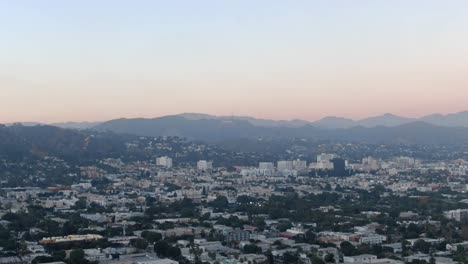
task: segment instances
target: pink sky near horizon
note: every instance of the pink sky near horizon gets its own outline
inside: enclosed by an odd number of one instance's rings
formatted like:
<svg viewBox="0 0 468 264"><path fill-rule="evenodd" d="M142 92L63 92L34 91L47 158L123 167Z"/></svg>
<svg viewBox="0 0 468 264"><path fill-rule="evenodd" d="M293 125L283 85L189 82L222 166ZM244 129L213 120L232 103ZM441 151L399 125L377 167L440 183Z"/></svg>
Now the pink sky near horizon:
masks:
<svg viewBox="0 0 468 264"><path fill-rule="evenodd" d="M143 81L137 78L133 80L75 80L71 82L63 81L50 86L50 82L37 80L29 81L25 80L23 85L14 80L15 85L10 87L23 87L24 89L8 89L1 97L0 114L0 122L35 121L45 122L84 121L100 121L123 117L155 117L186 112L220 115L238 115L272 119L294 119L315 120L328 116L335 116L359 119L386 113L391 113L408 117L418 117L435 113L445 114L468 110L468 87L468 81L463 73L453 73L446 76L431 75L426 81L416 75L412 78L401 77L394 80L366 77L347 78L338 75L336 79L276 78L272 75L271 79L250 81L246 80L183 80ZM95 85L106 88L95 89ZM156 88L164 84L164 89ZM229 84L222 87L225 82Z"/></svg>
<svg viewBox="0 0 468 264"><path fill-rule="evenodd" d="M312 121L328 116L334 116L358 119L390 113L407 117L419 117L435 113L447 114L468 110L468 5L466 1L407 0L347 2L330 0L318 1L220 1L204 0L197 3L182 0L163 2L143 0L137 4L116 0L67 2L52 0L48 4L25 0L0 2L0 25L10 25L0 29L0 123L27 122L105 121L116 118L153 117L189 112L217 115L234 115L273 119L302 119Z"/></svg>
<svg viewBox="0 0 468 264"><path fill-rule="evenodd" d="M123 74L119 68L110 73L103 69L78 75L68 70L45 70L38 66L29 67L30 74L20 78L0 78L4 86L7 92L2 94L0 109L0 122L36 121L49 123L71 121L101 121L124 117L155 117L186 112L220 115L238 115L272 119L301 119L313 121L328 116L335 116L360 119L385 113L391 113L408 117L418 117L435 113L445 114L468 110L468 67L452 67L441 70L436 66L415 67L410 65L403 67L391 67L387 65L366 64L360 69L345 69L338 67L331 69L316 68L315 74L308 73L309 68L295 65L295 72L275 68L270 72L247 69L242 72L198 72L192 69L185 71L184 78L153 75L149 73L134 72L130 74Z"/></svg>

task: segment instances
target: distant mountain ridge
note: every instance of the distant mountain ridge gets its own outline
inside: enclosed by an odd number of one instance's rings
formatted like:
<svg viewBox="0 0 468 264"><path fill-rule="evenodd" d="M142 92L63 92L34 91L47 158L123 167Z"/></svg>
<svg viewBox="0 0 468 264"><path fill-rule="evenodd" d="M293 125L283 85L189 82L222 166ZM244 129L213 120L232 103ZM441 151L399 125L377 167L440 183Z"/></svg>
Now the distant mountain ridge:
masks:
<svg viewBox="0 0 468 264"><path fill-rule="evenodd" d="M103 122L64 122L62 123L54 123L50 124L50 125L62 128L75 129L80 129L78 130L85 129L89 129L94 127L102 123Z"/></svg>
<svg viewBox="0 0 468 264"><path fill-rule="evenodd" d="M191 120L211 119L226 120L235 120L246 121L256 126L273 127L302 127L311 123L308 121L296 119L292 120L278 120L262 119L245 116L217 116L205 114L195 113L182 113L184 114L175 115Z"/></svg>
<svg viewBox="0 0 468 264"><path fill-rule="evenodd" d="M391 115L389 123L395 126L382 126L366 127L361 125L338 129L336 123L334 129L319 127L309 124L300 127L272 126L266 126L254 125L250 120L218 118L193 118L189 119L183 116L176 115L150 119L139 118L135 119L117 119L103 123L93 128L102 132L109 131L121 134L131 134L141 136L176 136L208 142L216 142L246 138L304 138L316 140L324 140L344 142L354 142L377 143L428 144L432 145L445 144L468 144L468 127L449 127L437 126L421 121L417 121L400 124L396 122L407 122ZM365 121L371 124L375 124L376 118ZM342 121L341 119L332 119L328 124L332 124L335 120Z"/></svg>
<svg viewBox="0 0 468 264"><path fill-rule="evenodd" d="M63 128L72 129L76 129L80 130L85 129L89 129L94 127L98 125L103 122L88 122L84 121L86 122L71 122L53 123L49 124L36 122L26 122L8 123L4 125L9 126L11 126L19 124L23 126L29 126L48 125Z"/></svg>
<svg viewBox="0 0 468 264"><path fill-rule="evenodd" d="M379 126L392 127L419 121L438 126L451 127L468 127L468 111L461 112L444 115L440 114L435 114L429 115L419 118L409 118L395 115L390 113L386 113L382 115L365 118L366 119L356 120L342 117L328 116L316 121L294 120L278 120L260 119L251 117L239 116L218 116L196 113L186 113L175 115L192 120L210 119L231 120L244 120L256 126L271 127L300 127L310 125L320 128L335 129L351 128L352 127L361 126L370 128Z"/></svg>
<svg viewBox="0 0 468 264"><path fill-rule="evenodd" d="M56 125L67 128L60 133L53 133L47 136L47 131L53 132L52 126L44 125L34 126L36 123L27 123L35 129L27 130L16 125L4 126L3 131L0 135L0 148L10 149L16 145L20 146L30 140L25 137L13 137L11 132L32 131L36 132L27 135L32 136L39 132L43 137L36 141L42 144L52 137L58 136L70 139L67 135L76 135L65 131L82 130L94 130L98 132L111 132L116 134L157 137L162 136L177 136L192 140L217 143L228 140L260 138L304 138L314 140L319 140L345 142L421 144L441 145L446 144L468 144L468 111L446 115L435 114L416 119L402 117L391 114L386 114L357 121L338 117L327 117L314 122L309 122L302 120L272 120L238 116L215 116L203 114L190 113L154 118L124 118L95 123L62 123ZM66 145L65 138L59 147ZM47 144L41 148L45 149Z"/></svg>
<svg viewBox="0 0 468 264"><path fill-rule="evenodd" d="M338 117L326 117L314 122L311 122L312 125L322 128L333 129L339 129L350 128L354 126L356 126L356 122L354 120L346 118Z"/></svg>
<svg viewBox="0 0 468 264"><path fill-rule="evenodd" d="M124 136L110 133L84 133L81 131L71 129L67 129L46 125L29 126L17 125L5 126L0 124L0 158L5 157L16 159L20 159L30 156L54 156L66 159L72 160L84 158L100 158L113 156L117 157L126 150Z"/></svg>
<svg viewBox="0 0 468 264"><path fill-rule="evenodd" d="M117 119L102 123L93 129L100 131L110 131L122 134L131 134L141 136L175 136L187 138L192 140L219 141L227 138L250 137L253 135L260 135L266 127L255 126L247 121L228 119L230 120L218 119L190 119L180 116L166 116L152 119L139 118L131 119Z"/></svg>
<svg viewBox="0 0 468 264"><path fill-rule="evenodd" d="M405 124L413 122L418 121L417 119L408 118L395 115L393 114L387 113L380 116L371 117L354 122L356 123L354 124L366 127L379 127L377 126L392 127L399 126ZM432 125L436 125L438 124L434 124Z"/></svg>
<svg viewBox="0 0 468 264"><path fill-rule="evenodd" d="M20 160L24 157L31 156L55 156L70 160L90 159L110 157L119 157L126 152L126 139L131 139L137 136L153 137L166 136L178 136L194 141L200 141L216 144L230 141L235 142L240 142L244 139L250 140L305 139L312 141L343 143L400 144L419 145L468 146L468 127L451 127L437 126L421 121L416 121L394 126L377 126L373 127L355 126L347 128L323 128L314 126L310 124L298 127L290 127L280 126L272 127L253 125L250 120L243 120L216 118L189 119L185 117L175 115L149 119L140 118L134 119L117 119L101 123L91 129L82 130L72 129L67 129L46 125L29 126L15 125L8 126L0 125L0 158L5 157ZM337 122L351 122L338 118L332 118L321 122L328 122L328 126L337 126Z"/></svg>
<svg viewBox="0 0 468 264"><path fill-rule="evenodd" d="M448 114L433 114L417 118L409 118L387 113L358 120L348 118L332 116L328 116L316 121L308 121L299 119L287 120L276 120L257 118L245 116L218 116L200 113L185 113L159 117L161 118L177 116L189 120L222 120L227 121L231 120L240 121L245 121L255 126L266 127L289 127L296 128L310 125L318 128L335 129L341 129L361 126L370 128L379 126L392 127L414 122L420 121L437 126L450 127L468 127L468 111ZM25 126L50 125L63 128L78 129L90 129L96 127L105 122L74 122L52 123L49 124L36 122L17 122ZM129 118L126 120L135 119L140 119L138 118ZM154 118L140 118L141 119L156 119ZM7 126L13 125L13 123L7 124Z"/></svg>
<svg viewBox="0 0 468 264"><path fill-rule="evenodd" d="M434 114L430 115L420 118L420 120L428 123L435 124L442 126L454 127L457 126L464 127L468 127L468 111L463 111L465 112L454 113L445 115L439 114Z"/></svg>

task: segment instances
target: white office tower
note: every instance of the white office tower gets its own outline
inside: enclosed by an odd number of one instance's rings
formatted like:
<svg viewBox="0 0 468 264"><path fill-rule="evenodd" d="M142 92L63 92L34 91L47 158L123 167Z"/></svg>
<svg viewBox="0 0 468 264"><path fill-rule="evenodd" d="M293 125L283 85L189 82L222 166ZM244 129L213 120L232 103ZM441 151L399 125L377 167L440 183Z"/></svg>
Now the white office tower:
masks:
<svg viewBox="0 0 468 264"><path fill-rule="evenodd" d="M324 162L329 162L338 156L334 155L336 154L329 154L323 153L317 156L317 163Z"/></svg>
<svg viewBox="0 0 468 264"><path fill-rule="evenodd" d="M275 172L275 168L274 163L270 162L260 162L259 164L258 171L258 175L269 176L269 175L273 175Z"/></svg>
<svg viewBox="0 0 468 264"><path fill-rule="evenodd" d="M173 164L172 162L172 158L165 156L164 157L160 157L156 159L156 165L159 166L167 168L172 168Z"/></svg>
<svg viewBox="0 0 468 264"><path fill-rule="evenodd" d="M329 154L323 153L317 156L317 163L311 163L309 167L309 168L314 169L319 169L323 170L323 169L327 170L332 169L334 168L332 160L338 157L334 154Z"/></svg>
<svg viewBox="0 0 468 264"><path fill-rule="evenodd" d="M333 169L334 167L333 162L326 160L322 160L316 163L310 163L309 168L311 169L328 170Z"/></svg>
<svg viewBox="0 0 468 264"><path fill-rule="evenodd" d="M292 171L293 169L293 162L291 161L278 161L277 164L277 169L279 172L288 171Z"/></svg>
<svg viewBox="0 0 468 264"><path fill-rule="evenodd" d="M369 156L370 157L364 158L363 157L362 163L365 169L368 170L376 170L380 169L381 165L379 161L379 160L373 158Z"/></svg>
<svg viewBox="0 0 468 264"><path fill-rule="evenodd" d="M299 159L293 161L293 169L297 171L303 171L307 169L307 162Z"/></svg>
<svg viewBox="0 0 468 264"><path fill-rule="evenodd" d="M274 170L274 163L270 162L260 162L259 165L259 170L270 170L270 171Z"/></svg>
<svg viewBox="0 0 468 264"><path fill-rule="evenodd" d="M420 166L420 161L411 157L399 157L395 159L395 163L396 162L398 167L402 169L404 169L418 167Z"/></svg>
<svg viewBox="0 0 468 264"><path fill-rule="evenodd" d="M197 162L197 169L203 171L211 170L213 167L212 162L209 162L205 160L201 160Z"/></svg>

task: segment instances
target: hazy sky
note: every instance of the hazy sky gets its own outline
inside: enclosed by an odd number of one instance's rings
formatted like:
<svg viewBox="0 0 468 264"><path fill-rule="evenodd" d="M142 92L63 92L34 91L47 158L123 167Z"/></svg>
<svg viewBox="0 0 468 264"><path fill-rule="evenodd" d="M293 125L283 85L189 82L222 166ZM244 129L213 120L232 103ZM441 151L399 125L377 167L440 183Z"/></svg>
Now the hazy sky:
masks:
<svg viewBox="0 0 468 264"><path fill-rule="evenodd" d="M414 117L436 112L446 113L468 110L468 0L321 0L223 0L149 1L88 0L70 1L56 0L0 1L0 122L27 121L55 122L60 121L94 121L122 117L151 117L184 112L200 112L221 115L245 115L277 119L299 118L313 120L330 115L360 118L389 112Z"/></svg>

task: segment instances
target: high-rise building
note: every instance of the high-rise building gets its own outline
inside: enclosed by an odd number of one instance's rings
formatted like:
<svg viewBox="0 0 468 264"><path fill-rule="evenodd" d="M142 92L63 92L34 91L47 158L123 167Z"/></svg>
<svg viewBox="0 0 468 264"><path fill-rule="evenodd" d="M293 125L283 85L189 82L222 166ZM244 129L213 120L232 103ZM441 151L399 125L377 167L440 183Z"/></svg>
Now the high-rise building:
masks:
<svg viewBox="0 0 468 264"><path fill-rule="evenodd" d="M197 162L197 169L201 171L205 171L210 170L213 168L212 162L210 162L205 160L201 160Z"/></svg>
<svg viewBox="0 0 468 264"><path fill-rule="evenodd" d="M368 158L363 158L362 163L363 164L365 169L368 170L376 170L380 169L381 165L379 161L379 160L376 159L371 157L366 157Z"/></svg>
<svg viewBox="0 0 468 264"><path fill-rule="evenodd" d="M416 160L415 158L409 157L399 157L394 159L398 167L402 169L412 168L416 167L420 165L420 161Z"/></svg>
<svg viewBox="0 0 468 264"><path fill-rule="evenodd" d="M274 170L274 163L270 162L260 162L259 165L259 170Z"/></svg>
<svg viewBox="0 0 468 264"><path fill-rule="evenodd" d="M278 161L277 164L277 170L281 172L284 171L288 171L289 169L289 171L293 170L293 162L291 161Z"/></svg>
<svg viewBox="0 0 468 264"><path fill-rule="evenodd" d="M310 169L329 170L333 169L333 163L330 161L321 161L317 163L311 163L309 166Z"/></svg>
<svg viewBox="0 0 468 264"><path fill-rule="evenodd" d="M293 169L297 171L303 171L307 169L307 162L303 160L298 159L293 161Z"/></svg>
<svg viewBox="0 0 468 264"><path fill-rule="evenodd" d="M309 168L314 169L325 170L329 170L333 169L333 164L332 160L335 158L337 158L337 155L333 154L329 154L323 153L319 155L317 155L317 163L311 163L309 167Z"/></svg>
<svg viewBox="0 0 468 264"><path fill-rule="evenodd" d="M329 162L333 159L337 157L335 154L329 154L323 153L317 156L317 163L324 162Z"/></svg>
<svg viewBox="0 0 468 264"><path fill-rule="evenodd" d="M340 158L335 158L333 159L332 160L333 166L334 176L342 177L347 175L345 165L345 160Z"/></svg>
<svg viewBox="0 0 468 264"><path fill-rule="evenodd" d="M165 156L164 157L160 157L156 159L156 165L159 166L167 168L172 168L173 165L172 158Z"/></svg>

